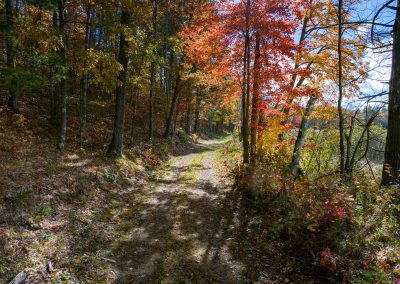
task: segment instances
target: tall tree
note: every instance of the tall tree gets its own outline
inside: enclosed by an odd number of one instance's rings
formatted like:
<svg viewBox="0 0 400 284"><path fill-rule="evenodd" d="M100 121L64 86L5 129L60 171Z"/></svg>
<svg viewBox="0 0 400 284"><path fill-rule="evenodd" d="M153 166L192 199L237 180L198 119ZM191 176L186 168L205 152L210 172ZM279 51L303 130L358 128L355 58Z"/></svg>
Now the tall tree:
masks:
<svg viewBox="0 0 400 284"><path fill-rule="evenodd" d="M306 140L307 125L316 103L324 103L323 93L337 93L337 89L329 86L328 81L334 83L333 86L338 84L338 40L339 28L338 7L333 0L321 0L319 1L310 1L307 6L307 13L303 16L310 19L308 21L303 20L302 34L304 34L304 41L303 45L305 49L300 51L296 57L298 65L294 69L296 75L292 78L292 82L293 89L291 89L283 111L285 120L282 124L288 124L287 115L289 114L288 109L294 110L298 109L305 110L300 112L301 118L300 126L298 130L293 153L290 169L297 177L302 172L300 164L302 148ZM366 45L366 37L354 37L359 27L357 23L346 26L346 29L342 29L341 44L341 52L347 56L341 56L341 65L345 67L342 73L341 80L343 88L348 89L347 94L356 94L358 89L359 81L363 80L366 76L365 67L363 63L363 56ZM342 22L350 22L350 13L342 8ZM303 98L308 97L305 108L302 106ZM307 67L303 71L298 68L303 65ZM292 114L296 115L295 110Z"/></svg>
<svg viewBox="0 0 400 284"><path fill-rule="evenodd" d="M59 144L59 148L62 152L65 148L66 141L67 123L67 95L68 91L67 78L64 77L60 82L61 102L61 114L60 127ZM57 0L58 8L59 31L62 37L62 45L59 52L61 57L66 65L67 59L67 35L65 27L65 4L64 0Z"/></svg>
<svg viewBox="0 0 400 284"><path fill-rule="evenodd" d="M295 177L299 177L301 174L300 160L301 156L301 152L306 136L306 132L309 119L313 111L314 106L318 99L314 96L312 96L309 100L305 109L305 112L302 118L295 144L292 157L291 166L291 170Z"/></svg>
<svg viewBox="0 0 400 284"><path fill-rule="evenodd" d="M166 129L164 135L165 138L169 138L172 134L174 129L174 117L175 117L178 100L180 93L181 75L182 74L178 73L176 79L173 94L169 112L166 124Z"/></svg>
<svg viewBox="0 0 400 284"><path fill-rule="evenodd" d="M197 90L196 93L195 104L195 108L194 121L193 132L197 134L198 132L199 134L200 122L200 117L201 99L201 95L200 90Z"/></svg>
<svg viewBox="0 0 400 284"><path fill-rule="evenodd" d="M242 89L242 128L243 158L243 163L245 164L249 163L249 122L248 118L249 106L249 96L250 74L249 70L250 62L250 54L251 50L250 43L250 21L251 5L251 1L247 0L245 8L245 24L244 37L245 39L243 57L243 66Z"/></svg>
<svg viewBox="0 0 400 284"><path fill-rule="evenodd" d="M400 0L397 0L396 11L396 16L393 29L392 63L392 67L389 91L388 122L388 126L385 151L384 167L382 175L382 186L389 186L395 184L400 184L400 105Z"/></svg>
<svg viewBox="0 0 400 284"><path fill-rule="evenodd" d="M115 90L115 94L116 100L115 108L114 129L111 143L109 147L109 153L117 156L118 157L122 157L122 153L124 133L125 113L125 101L127 80L128 64L128 56L127 52L128 46L126 31L125 29L129 26L130 20L130 13L126 9L122 9L120 22L121 24L121 30L119 40L119 46L118 61L122 67L118 77L119 81L118 85Z"/></svg>
<svg viewBox="0 0 400 284"><path fill-rule="evenodd" d="M81 144L83 141L83 137L86 127L86 123L87 101L87 95L89 87L89 72L87 68L88 63L86 57L84 60L84 73L81 79L80 107L80 136ZM92 30L91 20L92 8L90 4L89 4L86 9L85 35L85 52L87 52L90 47L91 43L92 35L91 36Z"/></svg>
<svg viewBox="0 0 400 284"><path fill-rule="evenodd" d="M338 86L339 90L338 105L339 123L340 155L340 171L342 178L344 178L345 172L345 147L344 142L345 144L344 125L345 121L344 120L344 116L342 107L343 95L343 65L342 48L343 26L343 16L342 18L343 10L343 0L338 0L338 39L337 43L338 61Z"/></svg>
<svg viewBox="0 0 400 284"><path fill-rule="evenodd" d="M154 58L153 60L152 58L150 74L150 85L149 106L149 140L151 140L153 136L154 113L154 102L155 80L156 66ZM153 0L153 13L152 24L153 28L152 35L154 41L156 40L157 32L157 28L158 6L158 0ZM152 55L155 56L155 54Z"/></svg>
<svg viewBox="0 0 400 284"><path fill-rule="evenodd" d="M260 35L256 32L255 55L254 63L253 80L253 93L252 104L251 127L251 145L250 149L251 151L250 155L252 164L254 163L257 149L257 130L259 122L259 113L260 105L259 107L260 91L260 72L261 68L260 63L261 65L260 59L261 55L260 50Z"/></svg>
<svg viewBox="0 0 400 284"><path fill-rule="evenodd" d="M7 26L6 43L6 49L7 63L8 71L11 77L11 83L8 89L9 94L9 98L8 105L13 111L18 112L18 101L17 94L13 88L14 82L14 71L15 67L14 52L13 41L14 29L13 2L12 0L5 0L6 22Z"/></svg>

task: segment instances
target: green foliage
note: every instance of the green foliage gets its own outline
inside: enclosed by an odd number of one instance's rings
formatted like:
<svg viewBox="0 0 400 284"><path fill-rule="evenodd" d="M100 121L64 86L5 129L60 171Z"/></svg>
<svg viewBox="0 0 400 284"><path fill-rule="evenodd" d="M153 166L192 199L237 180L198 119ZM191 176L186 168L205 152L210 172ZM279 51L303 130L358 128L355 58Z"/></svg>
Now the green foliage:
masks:
<svg viewBox="0 0 400 284"><path fill-rule="evenodd" d="M44 217L48 217L49 216L53 213L54 210L50 205L46 204L42 204L44 205L40 205L37 209L37 212L33 219L34 222L40 222Z"/></svg>
<svg viewBox="0 0 400 284"><path fill-rule="evenodd" d="M28 190L24 191L19 192L15 199L17 202L21 203L25 202L29 199L30 199L32 192Z"/></svg>
<svg viewBox="0 0 400 284"><path fill-rule="evenodd" d="M90 72L90 85L99 87L104 89L108 92L113 92L118 83L119 83L118 78L119 71L121 71L122 67L115 58L115 54L112 52L97 50L91 47L86 53L85 59L77 64L76 69L80 77L85 72ZM83 64L86 60L87 64L85 69Z"/></svg>
<svg viewBox="0 0 400 284"><path fill-rule="evenodd" d="M369 283L374 284L390 284L392 283L382 271L374 271L366 270L368 271L363 271L361 275L355 277L352 281L355 284L365 284Z"/></svg>
<svg viewBox="0 0 400 284"><path fill-rule="evenodd" d="M305 175L310 178L318 178L325 175L333 173L339 168L339 159L340 155L339 150L339 136L336 127L320 125L318 128L311 128L307 130L307 137L306 142L302 150L302 154L301 167ZM362 143L355 156L355 160L359 161L362 156L367 152L366 156L369 160L372 166L383 163L383 155L386 136L386 130L380 125L376 124L372 124L369 133L369 148L366 150L366 143ZM350 152L352 155L364 129L363 125L356 125L354 128L351 143ZM363 174L366 172L371 172L369 168L363 167L364 163L365 162L355 165L355 170L357 174ZM380 173L381 167L378 172L374 171L375 176ZM365 142L365 138L362 140Z"/></svg>
<svg viewBox="0 0 400 284"><path fill-rule="evenodd" d="M296 252L297 257L301 256L306 263L314 262L325 268L334 276L340 275L348 279L353 279L359 283L388 283L388 276L395 274L400 265L400 243L397 237L399 232L396 217L397 208L395 204L398 189L383 189L376 185L372 185L369 178L356 178L352 185L338 185L334 175L317 181L311 181L307 179L296 181L288 174L286 169L281 169L282 162L274 163L285 156L285 151L268 151L263 162L254 167L243 168L232 162L230 156L235 154L223 155L225 162L232 170L239 186L248 194L247 205L256 208L262 212L259 216L262 221L256 224L263 229L265 239L271 239L287 240L285 245ZM237 153L239 149L227 145L225 151ZM309 251L313 252L314 257L310 257Z"/></svg>
<svg viewBox="0 0 400 284"><path fill-rule="evenodd" d="M31 91L42 87L45 81L43 77L36 73L30 71L6 68L6 69L0 70L0 72L4 79L4 84L8 89L12 89L15 93L19 94L31 92Z"/></svg>
<svg viewBox="0 0 400 284"><path fill-rule="evenodd" d="M170 145L166 144L161 147L159 153L160 151L160 156L162 160L166 160L168 158L169 150L169 146Z"/></svg>
<svg viewBox="0 0 400 284"><path fill-rule="evenodd" d="M107 171L106 171L103 176L105 176L103 177L107 179L106 180L113 183L116 182L119 177L119 174L115 172Z"/></svg>
<svg viewBox="0 0 400 284"><path fill-rule="evenodd" d="M54 283L59 284L73 284L78 283L75 276L70 272L64 269L60 275L56 275L58 276L57 279L54 280Z"/></svg>

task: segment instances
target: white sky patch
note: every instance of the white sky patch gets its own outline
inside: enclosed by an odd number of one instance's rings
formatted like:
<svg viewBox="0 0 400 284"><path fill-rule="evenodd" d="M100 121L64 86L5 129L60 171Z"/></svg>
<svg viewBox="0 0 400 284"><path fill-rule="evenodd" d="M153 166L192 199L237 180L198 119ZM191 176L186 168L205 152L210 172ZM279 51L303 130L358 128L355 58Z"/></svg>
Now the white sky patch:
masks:
<svg viewBox="0 0 400 284"><path fill-rule="evenodd" d="M372 95L383 92L388 90L388 83L390 79L391 66L391 55L390 51L383 53L379 53L371 51L373 50L368 50L365 59L369 64L371 70L369 73L369 77L364 82L360 84L360 88L362 95Z"/></svg>

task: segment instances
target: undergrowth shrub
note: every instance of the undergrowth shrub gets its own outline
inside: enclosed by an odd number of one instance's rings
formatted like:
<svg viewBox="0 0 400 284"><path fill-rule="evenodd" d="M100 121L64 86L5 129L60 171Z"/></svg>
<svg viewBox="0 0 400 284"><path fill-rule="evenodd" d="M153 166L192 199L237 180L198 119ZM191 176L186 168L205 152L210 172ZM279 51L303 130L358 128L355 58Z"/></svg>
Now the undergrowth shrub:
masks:
<svg viewBox="0 0 400 284"><path fill-rule="evenodd" d="M304 177L300 180L294 180L287 170L290 153L285 145L278 149L268 149L262 153L264 158L259 160L255 165L243 167L240 158L240 146L230 144L226 146L223 155L227 165L235 179L238 189L244 193L250 205L258 204L264 217L262 230L267 232L265 238L284 240L287 251L303 261L305 266L317 273L323 272L339 281L359 283L391 283L400 277L400 251L398 226L396 220L397 209L394 201L400 199L399 188L384 189L371 182L371 179L364 177L355 178L351 184L339 184L337 176L329 176L315 181ZM281 167L283 160L286 168Z"/></svg>

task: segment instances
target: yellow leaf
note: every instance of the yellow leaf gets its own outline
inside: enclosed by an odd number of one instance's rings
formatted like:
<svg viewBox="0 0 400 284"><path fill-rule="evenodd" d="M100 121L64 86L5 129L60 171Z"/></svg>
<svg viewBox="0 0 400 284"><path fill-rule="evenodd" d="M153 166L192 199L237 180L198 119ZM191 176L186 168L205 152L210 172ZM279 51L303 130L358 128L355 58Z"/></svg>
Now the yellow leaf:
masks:
<svg viewBox="0 0 400 284"><path fill-rule="evenodd" d="M309 225L308 224L307 229L312 232L316 232L319 225L317 224L319 223L314 223Z"/></svg>

